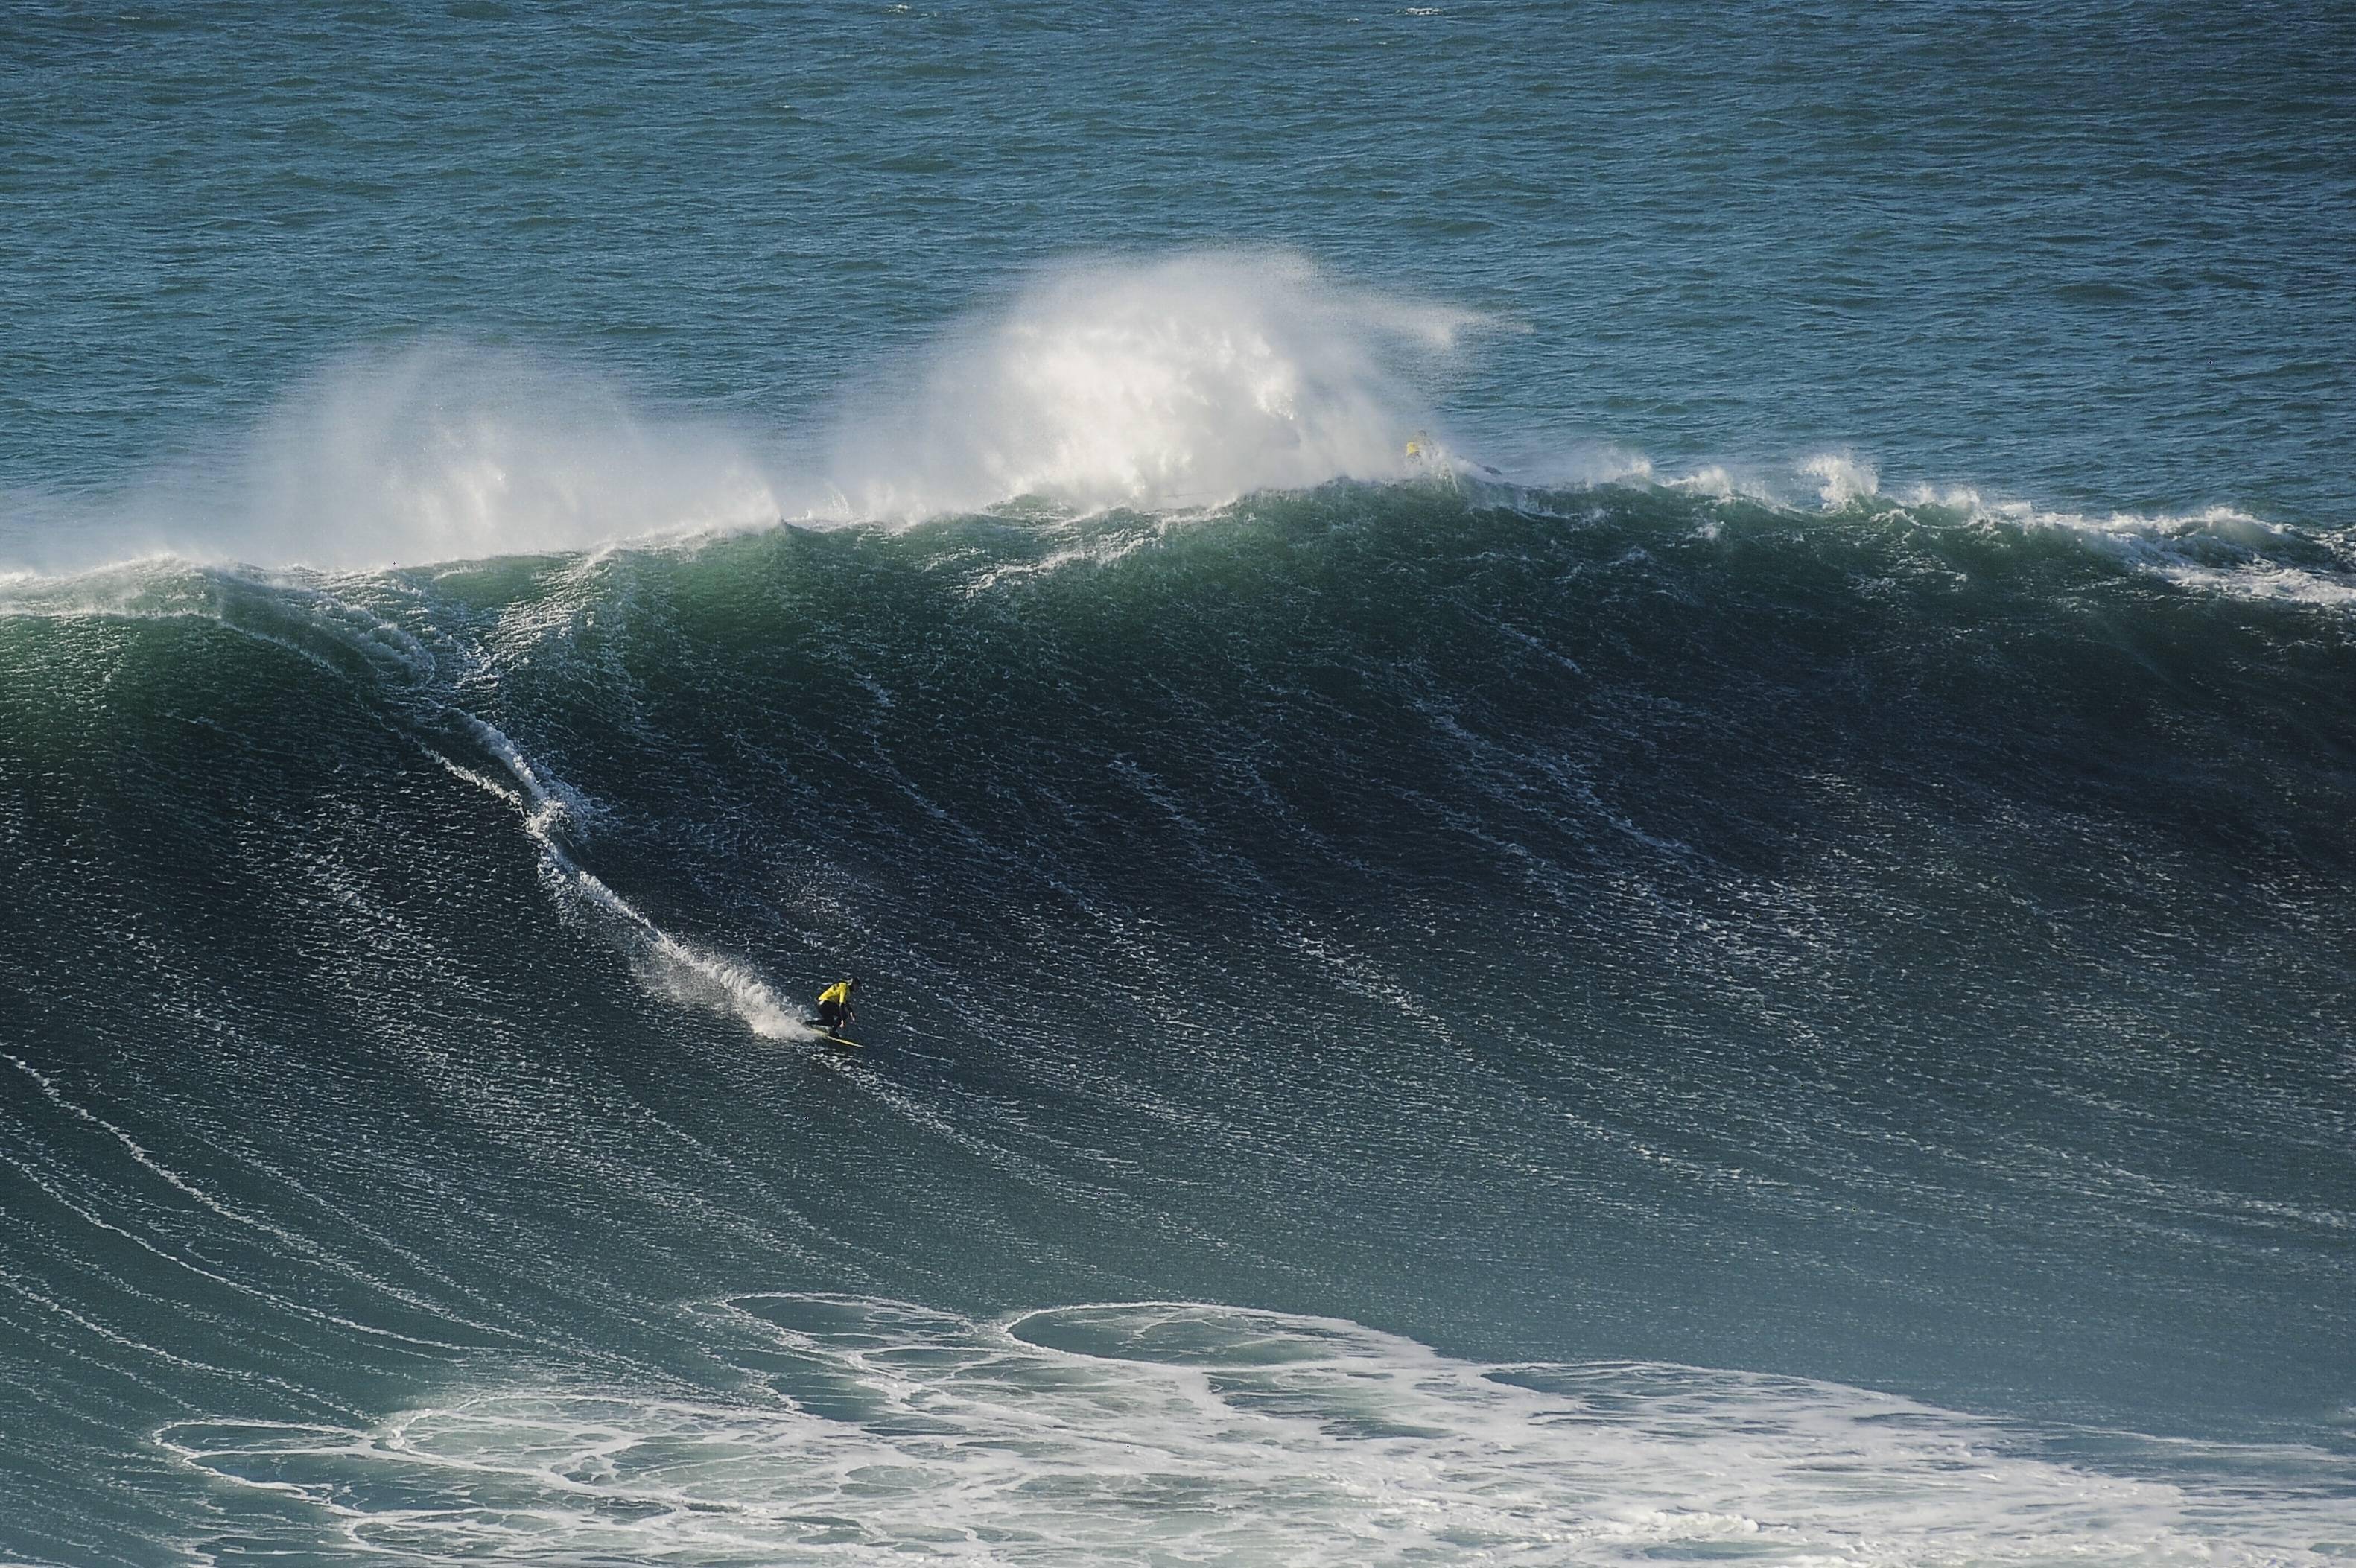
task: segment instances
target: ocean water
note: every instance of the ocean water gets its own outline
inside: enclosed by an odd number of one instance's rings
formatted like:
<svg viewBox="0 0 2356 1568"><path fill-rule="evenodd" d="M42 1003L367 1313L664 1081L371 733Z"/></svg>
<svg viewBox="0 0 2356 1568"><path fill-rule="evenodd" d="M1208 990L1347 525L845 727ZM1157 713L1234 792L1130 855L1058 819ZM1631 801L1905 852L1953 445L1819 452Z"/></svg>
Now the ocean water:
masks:
<svg viewBox="0 0 2356 1568"><path fill-rule="evenodd" d="M2356 16L2320 5L1216 6L525 6L9 7L0 49L0 1563L48 1565L273 1562L1205 1563L2312 1563L2356 1558L2356 500L2348 417L2356 347ZM865 978L854 1054L816 1043L810 998L848 968Z"/></svg>

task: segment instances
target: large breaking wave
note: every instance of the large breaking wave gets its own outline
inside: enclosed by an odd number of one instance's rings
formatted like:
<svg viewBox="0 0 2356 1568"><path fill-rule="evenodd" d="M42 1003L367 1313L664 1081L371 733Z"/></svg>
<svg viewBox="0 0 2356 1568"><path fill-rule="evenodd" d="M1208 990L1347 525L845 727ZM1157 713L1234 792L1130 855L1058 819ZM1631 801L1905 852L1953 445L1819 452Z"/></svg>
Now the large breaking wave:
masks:
<svg viewBox="0 0 2356 1568"><path fill-rule="evenodd" d="M787 1553L888 1542L1054 1562L1219 1551L1515 1552L1565 1563L1740 1548L1858 1562L2027 1558L2094 1541L2139 1561L2325 1548L2343 1480L2314 1412L2346 1311L2346 1104L2350 736L2325 722L2356 667L2346 613L2322 595L2220 595L2185 571L2338 573L2331 549L2250 526L2096 532L1861 492L1829 509L1649 484L1528 493L1449 474L1258 498L1205 516L978 517L326 576L154 563L12 585L0 624L0 830L15 891L0 918L9 964L6 1375L31 1397L0 1454L27 1486L13 1549L71 1562L330 1541L405 1556ZM1323 1311L1513 1360L1660 1359L1813 1373L2046 1425L1993 1437L1933 1412L1873 1442L1872 1396L1572 1370L1526 1398L1388 1340L1309 1388L1076 1367L974 1326L994 1310L1151 1294ZM926 1301L914 1338L794 1340L776 1370L685 1305L752 1290ZM847 962L871 978L870 1061L806 1052L801 997ZM2077 1444L2084 1424L2235 1434L2232 1449ZM77 1525L64 1479L111 1468L129 1490L102 1530ZM2189 1290L2227 1291L2249 1332L2222 1339L2173 1305ZM1008 1470L1043 1398L1073 1427ZM1706 1477L1656 1481L1670 1454L1712 1454ZM1114 1476L1105 1456L1150 1439L1162 1457Z"/></svg>
<svg viewBox="0 0 2356 1568"><path fill-rule="evenodd" d="M0 1435L0 1550L78 1563L270 1549L712 1559L906 1546L993 1562L1515 1555L1565 1563L1734 1552L1832 1561L2236 1558L2344 1551L2350 1087L2351 552L2348 537L2217 509L2096 516L1892 484L1853 454L1748 473L1587 454L1579 483L1523 485L1445 450L1415 370L1468 322L1232 256L1055 275L970 326L831 427L822 463L511 361L437 349L331 377L187 496L81 513L0 588L0 858L5 858L0 1370L21 1401ZM871 978L865 1062L809 1050L802 997L849 964ZM1246 1312L1040 1302L1233 1301Z"/></svg>

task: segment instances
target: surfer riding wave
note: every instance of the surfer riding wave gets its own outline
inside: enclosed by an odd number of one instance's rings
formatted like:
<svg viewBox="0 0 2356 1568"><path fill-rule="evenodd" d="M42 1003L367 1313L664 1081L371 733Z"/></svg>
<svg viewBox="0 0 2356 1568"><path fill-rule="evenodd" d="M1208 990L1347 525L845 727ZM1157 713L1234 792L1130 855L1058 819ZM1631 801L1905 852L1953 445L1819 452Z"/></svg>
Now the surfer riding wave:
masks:
<svg viewBox="0 0 2356 1568"><path fill-rule="evenodd" d="M855 976L848 976L823 990L819 995L817 1004L819 1028L829 1036L838 1036L853 1019L852 997L859 983Z"/></svg>

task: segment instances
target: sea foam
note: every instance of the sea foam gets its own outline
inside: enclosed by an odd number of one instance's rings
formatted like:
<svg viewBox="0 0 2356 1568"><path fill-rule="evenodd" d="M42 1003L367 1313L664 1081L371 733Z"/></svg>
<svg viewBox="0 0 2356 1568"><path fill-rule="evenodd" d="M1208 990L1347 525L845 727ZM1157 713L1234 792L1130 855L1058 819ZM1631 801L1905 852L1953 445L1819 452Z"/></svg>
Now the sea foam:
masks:
<svg viewBox="0 0 2356 1568"><path fill-rule="evenodd" d="M192 1421L156 1434L179 1460L232 1487L268 1488L316 1511L273 1527L250 1512L236 1549L313 1552L323 1544L416 1560L820 1563L889 1552L980 1563L1638 1563L1730 1557L1798 1564L2058 1562L2261 1563L2338 1550L2349 1534L2305 1450L2246 1450L2237 1485L2211 1492L2033 1456L1998 1426L1890 1396L1813 1380L1656 1365L1486 1367L1343 1321L1212 1305L1138 1302L1048 1309L992 1322L884 1299L759 1294L691 1308L684 1326L737 1375L725 1394L579 1381L477 1386L360 1426ZM2251 1466L2283 1470L2280 1486L2252 1478Z"/></svg>

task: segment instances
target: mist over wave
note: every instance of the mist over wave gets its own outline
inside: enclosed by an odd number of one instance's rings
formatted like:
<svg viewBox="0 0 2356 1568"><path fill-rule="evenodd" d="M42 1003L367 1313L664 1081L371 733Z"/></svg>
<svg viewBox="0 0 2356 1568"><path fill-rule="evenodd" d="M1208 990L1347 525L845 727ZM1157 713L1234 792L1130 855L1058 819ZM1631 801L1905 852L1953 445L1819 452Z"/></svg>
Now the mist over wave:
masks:
<svg viewBox="0 0 2356 1568"><path fill-rule="evenodd" d="M859 396L836 439L833 472L852 516L907 519L979 510L1008 498L1035 495L1086 510L1119 505L1149 510L1223 504L1255 490L1306 489L1334 478L1387 479L1410 472L1404 440L1434 417L1406 373L1409 364L1446 352L1478 318L1472 313L1341 285L1295 254L1247 252L1190 255L1145 263L1108 262L1052 269L1024 287L1008 306L959 328L882 397Z"/></svg>
<svg viewBox="0 0 2356 1568"><path fill-rule="evenodd" d="M258 424L210 449L177 456L119 490L70 500L21 497L0 518L0 564L44 572L74 571L145 555L338 570L591 548L615 540L681 531L726 531L775 522L783 504L753 442L726 427L646 406L586 366L537 354L435 341L347 356L290 390Z"/></svg>
<svg viewBox="0 0 2356 1568"><path fill-rule="evenodd" d="M519 353L431 343L398 353L365 356L331 370L289 397L244 451L235 493L218 501L242 560L330 566L377 565L583 548L616 538L683 529L721 530L774 521L781 506L771 478L743 435L701 421L647 409L587 368Z"/></svg>
<svg viewBox="0 0 2356 1568"><path fill-rule="evenodd" d="M1069 511L1212 507L1257 490L1303 489L1340 478L1387 479L1413 471L1406 441L1434 418L1409 372L1448 352L1472 314L1341 285L1296 254L1271 252L1200 252L1152 261L1070 264L1041 272L1000 306L976 311L905 362L836 392L823 438L732 426L648 405L584 362L445 340L351 355L293 388L255 428L96 500L10 497L0 520L0 567L69 572L146 554L332 571L595 547L659 534L726 532L778 522L914 521L1032 498Z"/></svg>

